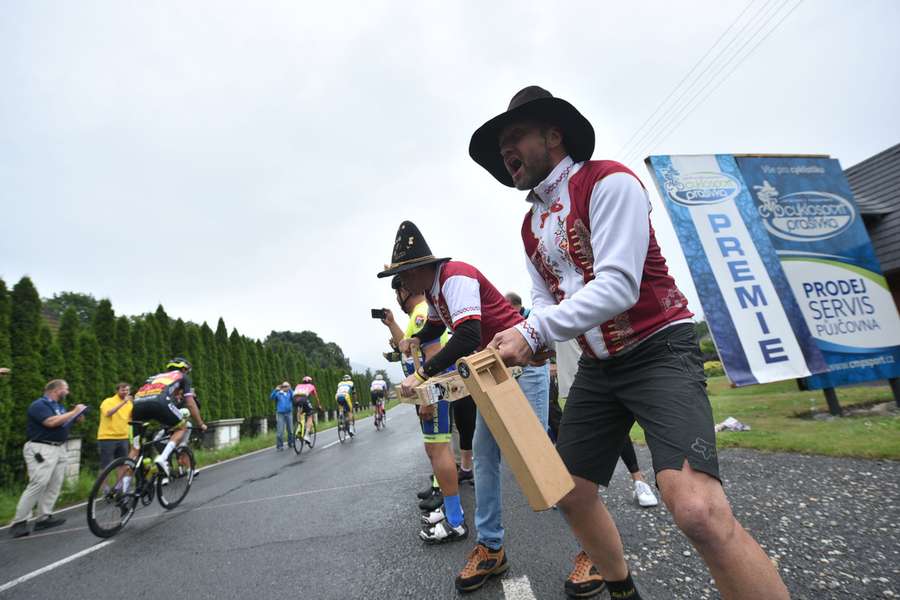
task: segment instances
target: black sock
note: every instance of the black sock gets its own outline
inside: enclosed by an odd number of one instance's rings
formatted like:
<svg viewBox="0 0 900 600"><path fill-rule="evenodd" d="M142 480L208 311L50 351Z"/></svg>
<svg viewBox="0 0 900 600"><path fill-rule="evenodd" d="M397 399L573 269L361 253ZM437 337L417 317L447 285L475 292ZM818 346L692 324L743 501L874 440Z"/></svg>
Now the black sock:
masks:
<svg viewBox="0 0 900 600"><path fill-rule="evenodd" d="M607 586L612 600L643 600L636 588L629 573L625 580L621 581L607 581Z"/></svg>

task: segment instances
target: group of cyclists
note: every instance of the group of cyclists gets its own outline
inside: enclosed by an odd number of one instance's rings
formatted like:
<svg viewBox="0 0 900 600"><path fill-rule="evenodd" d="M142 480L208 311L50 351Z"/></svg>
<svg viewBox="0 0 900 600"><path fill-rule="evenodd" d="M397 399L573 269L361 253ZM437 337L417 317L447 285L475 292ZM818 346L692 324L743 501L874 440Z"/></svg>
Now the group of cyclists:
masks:
<svg viewBox="0 0 900 600"><path fill-rule="evenodd" d="M296 386L293 392L293 399L297 414L298 423L304 414L306 421L304 428L306 433L303 440L307 445L311 445L310 435L313 425L313 410L311 399L315 398L318 412L322 410L317 391L311 377L305 376L300 384ZM340 417L346 420L347 426L347 433L352 437L356 435L354 412L354 398L356 394L355 385L350 374L345 374L337 385L335 395ZM370 388L370 393L376 420L376 426L380 427L384 422L384 405L388 384L381 373L375 375Z"/></svg>
<svg viewBox="0 0 900 600"><path fill-rule="evenodd" d="M149 377L134 395L129 431L128 456L116 460L101 473L89 500L88 520L92 531L104 537L114 534L127 522L140 495L142 501L146 499L146 487L137 470L152 464L146 454L148 444L156 447L156 455L152 462L158 472L160 489L180 481L186 482L183 494L187 493L191 481L197 474L192 456L187 448L193 423L204 433L208 428L200 413L197 395L190 375L193 365L186 359L179 356L167 361L164 371ZM310 432L315 432L313 399L319 412L323 409L312 377L306 375L293 390L291 395L296 414L298 435L294 442L312 447ZM355 387L351 376L347 373L338 384L335 394L340 423L346 423L346 433L355 437L354 412ZM379 372L372 381L370 390L376 418L376 428L384 426L384 405L388 383ZM102 525L94 506L96 502L111 504L120 511L115 523ZM162 427L152 439L146 439L146 424L156 422Z"/></svg>
<svg viewBox="0 0 900 600"><path fill-rule="evenodd" d="M165 448L155 460L160 469L169 477L168 458L177 446L186 443L191 418L202 432L208 429L199 412L199 405L190 375L193 366L183 357L176 357L167 363L165 371L149 378L135 394L132 418L135 422L155 421L172 431L171 439ZM292 394L298 422L305 417L305 435L303 440L308 446L311 442L308 432L312 430L314 416L313 399L319 412L322 408L317 389L311 376L305 376L294 389ZM352 437L356 434L354 423L354 398L356 391L351 375L345 374L337 386L335 398L338 407L350 424L348 432ZM384 403L387 393L388 383L380 373L375 375L370 388L371 397L376 417L383 423L384 417ZM130 457L135 459L140 443L139 436L132 435Z"/></svg>

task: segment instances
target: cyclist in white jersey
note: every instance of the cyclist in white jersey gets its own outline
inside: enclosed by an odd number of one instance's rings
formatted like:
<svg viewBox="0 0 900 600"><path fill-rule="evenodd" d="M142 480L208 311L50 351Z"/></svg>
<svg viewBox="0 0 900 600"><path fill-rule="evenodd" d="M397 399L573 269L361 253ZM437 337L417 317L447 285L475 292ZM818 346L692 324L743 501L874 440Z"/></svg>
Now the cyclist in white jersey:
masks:
<svg viewBox="0 0 900 600"><path fill-rule="evenodd" d="M376 415L380 415L383 419L384 415L384 400L387 389L387 383L384 379L382 374L378 373L373 380L370 387L370 395L375 408Z"/></svg>

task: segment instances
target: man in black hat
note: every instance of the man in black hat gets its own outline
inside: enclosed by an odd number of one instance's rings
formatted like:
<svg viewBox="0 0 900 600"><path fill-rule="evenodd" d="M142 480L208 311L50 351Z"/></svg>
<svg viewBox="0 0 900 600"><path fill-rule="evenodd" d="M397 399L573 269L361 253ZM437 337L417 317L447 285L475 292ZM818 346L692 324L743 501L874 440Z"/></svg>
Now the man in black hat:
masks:
<svg viewBox="0 0 900 600"><path fill-rule="evenodd" d="M437 406L421 407L416 404L416 413L419 418L425 450L433 469L428 488L418 493L420 507L425 513L430 525L434 525L431 520L444 518L443 497L444 492L455 494L458 489L458 478L454 476L455 464L450 444L450 403L442 400ZM424 326L427 320L428 306L423 293L411 293L403 287L399 276L395 275L391 282L400 308L409 318L405 331L398 326L390 309L384 308L385 317L382 321L391 331L390 344L397 350L401 341L418 333ZM446 335L410 351L417 352L422 362L434 356L447 341ZM405 377L411 375L415 369L412 354L404 356L401 366ZM471 438L469 438L469 449L471 448Z"/></svg>
<svg viewBox="0 0 900 600"><path fill-rule="evenodd" d="M402 384L403 392L408 395L413 388L455 364L456 360L480 349L499 332L524 321L522 317L481 272L471 265L446 258L435 258L418 229L413 223L406 221L401 224L395 243L390 267L381 273L379 278L398 274L404 287L412 292L424 292L429 308L427 324L411 339L404 339L399 346L405 352L413 342L425 343L439 336L448 328L454 334L445 346ZM479 589L489 578L507 571L509 564L503 545L502 504L500 482L500 449L479 413L476 419L474 438L474 455L477 543L455 581L456 589L465 592ZM517 380L540 422L546 427L548 413L549 373L546 364L526 366ZM445 533L437 527L424 533L429 536L440 537ZM445 495L445 511L449 517L453 508L450 498Z"/></svg>
<svg viewBox="0 0 900 600"><path fill-rule="evenodd" d="M628 167L613 161L590 161L595 137L591 124L572 105L535 85L516 93L507 111L483 124L472 136L469 155L503 184L528 192L530 206L521 227L533 289L533 308L527 320L496 335L490 343L509 364L526 364L533 355L556 342L576 338L584 352L564 409L557 447L577 486L558 504L574 533L605 579L613 598L640 598L631 580L616 525L597 494L598 485L607 486L634 419L644 428L663 498L675 520L708 565L724 598L788 598L787 590L765 553L734 517L719 480L714 427L699 350L686 300L669 274L650 223L648 194ZM569 580L565 590L571 595L585 595Z"/></svg>

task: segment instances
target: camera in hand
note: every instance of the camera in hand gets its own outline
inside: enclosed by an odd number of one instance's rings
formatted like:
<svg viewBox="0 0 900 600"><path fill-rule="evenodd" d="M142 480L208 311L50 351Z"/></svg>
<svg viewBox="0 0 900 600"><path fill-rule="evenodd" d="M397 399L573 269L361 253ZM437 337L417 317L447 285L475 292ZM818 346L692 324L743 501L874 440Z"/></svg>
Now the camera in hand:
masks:
<svg viewBox="0 0 900 600"><path fill-rule="evenodd" d="M371 315L373 319L378 319L382 320L386 318L386 314L385 309L371 309Z"/></svg>

